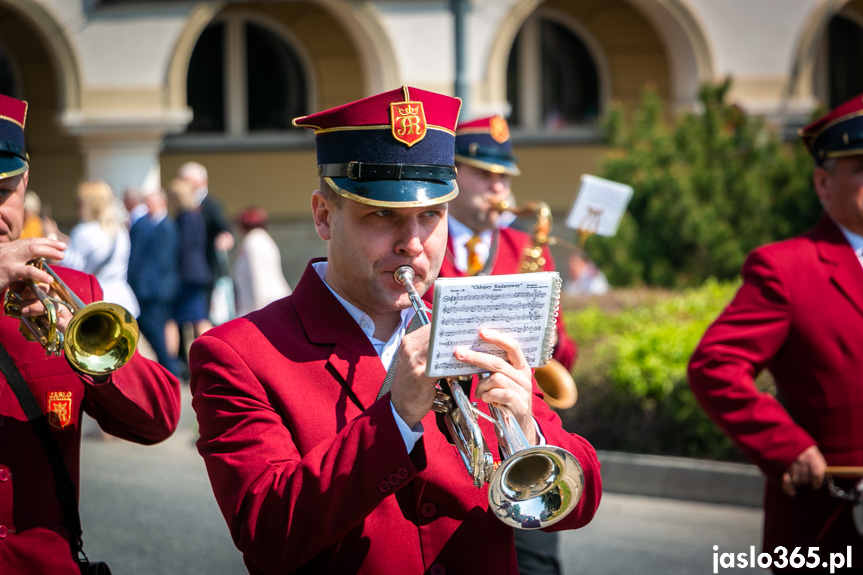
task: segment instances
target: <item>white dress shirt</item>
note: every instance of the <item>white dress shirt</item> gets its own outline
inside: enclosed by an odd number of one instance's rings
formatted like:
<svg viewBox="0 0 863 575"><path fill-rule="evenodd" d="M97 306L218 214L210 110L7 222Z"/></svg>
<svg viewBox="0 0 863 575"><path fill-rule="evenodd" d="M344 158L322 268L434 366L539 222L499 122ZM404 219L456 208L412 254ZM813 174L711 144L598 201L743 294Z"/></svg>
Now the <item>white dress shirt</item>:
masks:
<svg viewBox="0 0 863 575"><path fill-rule="evenodd" d="M863 237L850 231L837 223L837 225L856 254L862 266L863 266Z"/></svg>
<svg viewBox="0 0 863 575"><path fill-rule="evenodd" d="M380 357L384 368L388 369L399 347L408 325L415 314L414 308L407 308L401 311L401 323L386 342L374 337L375 325L370 316L351 303L346 300L337 293L327 284L324 278L328 261L314 263L313 267L330 291L358 324L364 333L369 339ZM390 401L392 412L409 454L418 440L422 437L424 430L421 422L411 429L397 412Z"/></svg>

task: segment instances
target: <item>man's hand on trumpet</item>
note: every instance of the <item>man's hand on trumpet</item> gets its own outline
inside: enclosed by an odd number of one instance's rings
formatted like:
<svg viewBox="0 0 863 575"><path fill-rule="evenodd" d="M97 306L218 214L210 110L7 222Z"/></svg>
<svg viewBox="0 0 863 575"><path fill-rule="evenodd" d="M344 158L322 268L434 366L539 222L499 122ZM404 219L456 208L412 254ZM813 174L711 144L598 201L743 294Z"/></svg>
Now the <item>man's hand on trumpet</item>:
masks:
<svg viewBox="0 0 863 575"><path fill-rule="evenodd" d="M529 445L538 445L538 439L532 409L532 372L517 341L508 335L484 328L479 334L484 341L495 345L506 353L506 360L490 354L474 351L464 347L456 348L455 357L460 361L479 367L489 374L480 379L475 393L476 397L490 404L495 404L509 408L524 433Z"/></svg>
<svg viewBox="0 0 863 575"><path fill-rule="evenodd" d="M51 283L53 279L50 274L36 267L27 264L29 261L40 258L59 260L63 258L63 252L67 245L60 241L46 238L29 238L14 241L0 242L0 290L7 288L14 282L21 279L31 279L40 283Z"/></svg>
<svg viewBox="0 0 863 575"><path fill-rule="evenodd" d="M46 238L30 238L0 243L0 289L8 289L18 297L13 306L25 317L32 318L45 314L45 306L27 285L27 280L33 280L41 290L50 297L56 299L57 295L52 288L53 277L46 271L27 262L42 259L61 260L67 245L63 242ZM57 306L58 310L57 330L64 332L73 314L64 306Z"/></svg>
<svg viewBox="0 0 863 575"><path fill-rule="evenodd" d="M20 299L15 302L15 306L23 317L32 318L36 318L45 314L46 312L45 306L25 282L18 280L9 285L9 290L18 295ZM55 307L57 315L56 329L61 333L65 333L67 327L73 316L72 313L67 306L58 303ZM54 300L61 299L52 287L54 283L47 283L37 282L36 286L45 294Z"/></svg>
<svg viewBox="0 0 863 575"><path fill-rule="evenodd" d="M394 408L408 426L412 428L421 421L432 408L436 391L437 378L430 378L425 375L425 371L428 352L430 332L430 326L426 325L404 335L401 344L396 371L391 392L391 401Z"/></svg>
<svg viewBox="0 0 863 575"><path fill-rule="evenodd" d="M507 360L485 353L473 351L467 348L456 349L456 359L477 366L490 375L480 379L475 394L481 400L507 407L511 410L531 445L537 445L538 441L532 410L532 375L519 344L510 336L491 330L481 330L480 335L486 342L494 344L506 353ZM406 334L402 340L398 363L391 393L391 401L396 411L411 429L432 409L438 378L429 378L425 374L430 332L430 326L424 326L411 333Z"/></svg>

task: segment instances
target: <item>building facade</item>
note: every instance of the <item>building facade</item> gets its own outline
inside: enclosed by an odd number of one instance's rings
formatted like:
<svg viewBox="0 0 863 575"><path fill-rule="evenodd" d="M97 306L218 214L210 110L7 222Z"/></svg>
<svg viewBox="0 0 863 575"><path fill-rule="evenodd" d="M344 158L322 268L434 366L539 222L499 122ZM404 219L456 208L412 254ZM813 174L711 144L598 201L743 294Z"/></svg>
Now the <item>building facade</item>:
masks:
<svg viewBox="0 0 863 575"><path fill-rule="evenodd" d="M271 231L281 246L288 280L295 284L308 257L325 252L311 225L309 195L317 185L312 135L289 125L292 118L404 85L463 96L462 119L498 112L509 117L522 174L512 185L518 201L545 200L561 219L573 201L579 175L596 172L603 156L599 121L611 102L634 106L645 86L656 88L671 114L696 107L699 85L733 78L732 101L786 130L804 124L818 105L832 106L863 90L863 0L398 0L352 1L343 0L206 2L166 0L0 0L0 92L28 100L27 143L34 168L31 183L60 224L74 224L74 188L81 179L103 178L120 193L128 186L154 187L167 182L185 160L201 161L210 172L210 189L234 215L251 203L268 209L272 219Z"/></svg>

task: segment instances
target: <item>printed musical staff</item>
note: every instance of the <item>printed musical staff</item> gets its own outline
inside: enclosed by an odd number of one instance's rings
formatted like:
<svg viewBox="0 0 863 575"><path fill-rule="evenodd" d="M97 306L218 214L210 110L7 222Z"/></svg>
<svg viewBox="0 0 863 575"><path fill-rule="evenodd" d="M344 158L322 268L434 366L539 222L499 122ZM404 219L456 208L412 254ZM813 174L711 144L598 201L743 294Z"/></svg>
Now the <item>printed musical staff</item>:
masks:
<svg viewBox="0 0 863 575"><path fill-rule="evenodd" d="M461 346L506 358L504 352L495 346L485 343L479 336L479 331L485 327L509 334L518 340L531 367L538 367L545 364L551 352L551 335L554 330L561 282L558 272L539 272L535 273L498 276L475 276L463 278L439 278L435 285L435 301L433 306L430 357L427 372L431 377L446 377L476 373L478 369L454 359L454 349Z"/></svg>

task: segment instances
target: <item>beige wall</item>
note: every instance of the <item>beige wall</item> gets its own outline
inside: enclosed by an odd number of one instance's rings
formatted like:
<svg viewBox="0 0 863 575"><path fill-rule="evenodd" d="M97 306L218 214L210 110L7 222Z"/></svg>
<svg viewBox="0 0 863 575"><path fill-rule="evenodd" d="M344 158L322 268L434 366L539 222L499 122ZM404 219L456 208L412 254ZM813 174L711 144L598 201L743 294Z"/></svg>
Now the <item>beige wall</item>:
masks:
<svg viewBox="0 0 863 575"><path fill-rule="evenodd" d="M518 202L535 201L541 200L549 204L556 216L561 212L566 213L571 206L579 184L580 177L584 174L597 174L600 158L604 150L598 146L522 146L515 149L522 175L512 179L512 188Z"/></svg>
<svg viewBox="0 0 863 575"><path fill-rule="evenodd" d="M611 99L629 106L638 101L642 89L647 85L655 86L663 100L669 101L671 92L670 68L662 41L649 21L629 4L621 0L581 0L577 3L566 0L550 0L542 5L558 11L577 21L598 43L606 57L609 68Z"/></svg>
<svg viewBox="0 0 863 575"><path fill-rule="evenodd" d="M317 102L312 102L313 111L328 109L366 96L362 70L362 64L358 57L359 51L351 42L350 35L337 20L321 7L303 2L270 3L262 2L236 4L226 9L225 13L236 11L254 11L278 21L285 29L289 30L302 45L303 49L312 59L312 69L317 82Z"/></svg>
<svg viewBox="0 0 863 575"><path fill-rule="evenodd" d="M161 160L162 177L165 184L174 176L185 161L198 161L208 168L211 192L224 203L227 210L233 217L250 204L265 207L273 218L282 219L296 218L309 213L311 192L317 188L318 180L314 150L292 152L202 153L163 154Z"/></svg>
<svg viewBox="0 0 863 575"><path fill-rule="evenodd" d="M290 284L295 285L310 258L326 254L326 244L317 237L311 218L310 197L318 184L314 151L310 149L290 152L163 154L161 160L163 180L167 183L183 162L192 160L201 162L208 168L211 193L224 203L232 222L244 207L254 205L264 207L271 216L269 231L280 247L284 272ZM580 175L597 173L604 149L598 146L524 146L516 149L522 175L513 179L513 190L518 202L545 201L552 208L556 224L552 233L565 240L574 242L575 232L564 227L563 222L577 192Z"/></svg>
<svg viewBox="0 0 863 575"><path fill-rule="evenodd" d="M161 160L163 181L167 183L185 161L197 161L205 165L209 172L211 192L224 202L227 211L234 217L247 205L258 205L267 209L272 218L286 220L308 216L310 208L310 194L318 185L315 154L312 149L288 152L210 153L179 153L163 154ZM519 201L540 200L547 202L555 212L568 210L576 192L580 176L585 173L596 174L603 151L600 146L525 146L515 149L522 175L513 180L513 190Z"/></svg>

